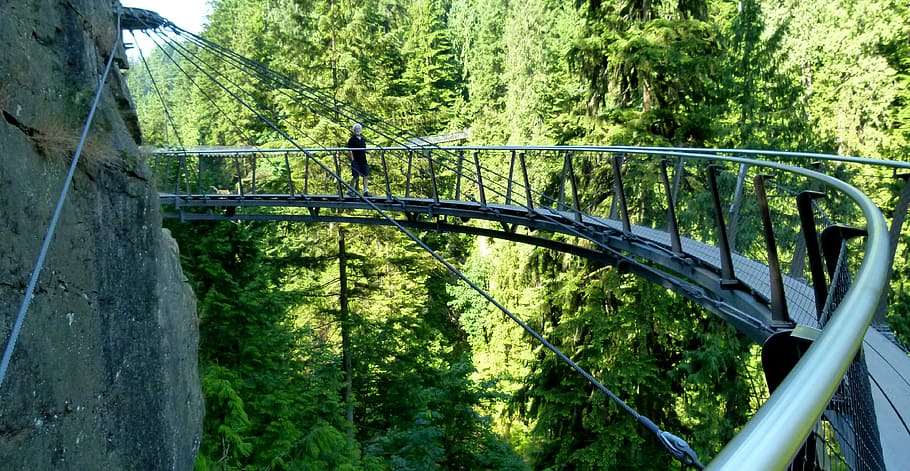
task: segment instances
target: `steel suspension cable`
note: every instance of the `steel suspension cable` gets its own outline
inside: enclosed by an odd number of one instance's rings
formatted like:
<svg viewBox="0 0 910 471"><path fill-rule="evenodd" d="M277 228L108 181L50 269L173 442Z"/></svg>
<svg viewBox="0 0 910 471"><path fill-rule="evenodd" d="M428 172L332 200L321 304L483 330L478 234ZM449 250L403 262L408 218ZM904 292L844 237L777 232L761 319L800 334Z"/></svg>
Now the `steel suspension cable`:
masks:
<svg viewBox="0 0 910 471"><path fill-rule="evenodd" d="M258 99L253 91L246 89L204 60L199 54L175 41L168 41L174 50L181 50L180 55L191 62L197 61L213 71L232 85L243 91L259 106L269 111L274 115L278 115L275 110ZM243 64L255 65L254 70L258 71L263 70L262 65L234 53L226 55L222 50L232 52L212 43L199 41L195 42L190 40L201 49L220 55L222 59L230 63L238 64L240 73L250 74L248 69L243 69ZM300 97L289 94L280 85L288 85L288 83L278 83L260 75L259 78L268 85L272 86L278 92L297 103L318 113L310 104L312 100L303 101ZM328 148L322 145L299 127L292 126L295 130L314 143L323 150L328 152ZM264 70L271 74L289 79L269 69L265 68ZM453 167L445 165L442 167L457 172ZM493 192L505 198L505 194L498 191ZM393 158L401 161L404 159L393 154ZM325 113L320 116L331 118L330 113ZM328 105L320 103L324 107L329 110ZM242 58L239 62L234 56ZM552 222L559 224L556 220ZM193 56L192 60L188 55ZM452 153L444 150L448 154Z"/></svg>
<svg viewBox="0 0 910 471"><path fill-rule="evenodd" d="M224 63L231 64L240 72L248 76L256 77L264 84L300 105L310 110L317 116L328 118L330 123L342 128L347 128L336 122L339 117L362 123L381 136L388 139L394 143L403 143L396 139L394 134L386 134L380 129L382 121L372 116L364 116L365 112L345 103L329 98L324 93L322 100L313 96L308 97L300 90L310 90L306 86L257 62L247 58L208 40L171 25L176 34L186 39L191 43L215 55ZM320 142L307 135L301 128L295 128L322 149L326 149ZM304 97L296 96L289 93L284 89L291 89ZM346 108L353 108L357 110L356 114L347 113ZM332 105L328 104L328 100L332 100ZM333 107L334 103L340 106ZM224 77L224 73L218 72ZM189 51L186 47L182 49ZM257 100L260 105L265 106Z"/></svg>
<svg viewBox="0 0 910 471"><path fill-rule="evenodd" d="M239 68L246 67L252 70L284 95L294 100L320 116L328 118L332 121L339 116L368 125L368 128L393 143L408 148L408 143L397 138L408 133L355 106L337 100L322 91L306 85L213 42L171 24L167 25L177 34L200 46L217 53L222 57ZM434 144L421 148L431 148L453 158L453 153ZM294 90L304 96L305 102L285 92L283 88ZM481 166L484 170L504 181L507 177L494 170ZM445 164L446 169L456 171L448 162L436 159L437 164ZM500 191L508 191L500 182L496 182L500 189L497 193L500 197L505 195ZM528 190L547 199L553 204L555 200L532 189ZM315 103L323 112L313 107L310 103ZM471 179L476 183L480 180L475 177ZM519 183L517 187L522 188L525 186ZM306 93L313 95L307 98ZM469 175L474 171L468 170Z"/></svg>
<svg viewBox="0 0 910 471"><path fill-rule="evenodd" d="M101 77L78 143L49 225L44 237L40 251L26 289L25 294L12 329L0 363L0 387L2 387L26 314L34 295L34 291L61 214L65 200L67 195L96 111L102 95L117 49L120 45L120 15L118 11L117 22L117 32L118 36L110 53L103 73Z"/></svg>
<svg viewBox="0 0 910 471"><path fill-rule="evenodd" d="M210 50L218 52L221 56L236 64L242 64L246 67L256 72L258 76L268 79L274 85L284 85L288 88L311 95L309 101L318 105L327 111L321 116L341 116L347 119L360 120L365 124L385 124L381 119L366 111L348 103L342 102L314 87L309 86L265 66L261 63L239 54L214 42L169 23L167 26L173 30L176 34ZM394 134L382 135L392 142L403 144L396 137L407 133L396 129Z"/></svg>
<svg viewBox="0 0 910 471"><path fill-rule="evenodd" d="M139 53L140 58L145 70L148 75L158 98L162 105L163 111L173 131L178 142L179 149L183 151L180 158L185 159L186 156L185 147L178 128L169 109L168 105L158 86L158 84L148 65L147 61L141 48L137 48ZM178 159L178 171L177 181L175 185L175 194L179 193L180 179L180 172L185 169L181 168L180 162ZM132 30L130 33L133 38L134 42L138 42ZM187 181L187 189L189 189L189 184Z"/></svg>
<svg viewBox="0 0 910 471"><path fill-rule="evenodd" d="M265 82L275 88L284 95L298 103L315 111L317 111L308 104L313 100L300 101L300 98L289 94L277 85L294 86L303 86L285 76L265 67L258 63L233 52L221 46L188 33L189 40L199 47L219 55L227 62L237 64L240 71L249 74L249 69L252 69ZM193 51L179 44L179 42L168 42L173 48L181 50L180 54L189 61L194 62L187 55L191 55L209 68L215 70L217 70L202 59ZM251 91L245 90L235 82L226 77L225 73L216 71L217 74L226 78L233 85L243 90L260 106L275 114L275 110L260 102ZM295 129L318 145L319 143L299 128ZM506 198L506 194L501 192L506 190L494 191L494 193ZM550 219L552 223L569 228L558 221ZM326 109L331 109L327 104L319 102L319 104ZM576 232L576 236L588 239L591 238ZM268 78L270 76L282 79L277 82ZM490 172L502 178L506 178L491 170L487 169ZM456 172L458 171L450 166L445 166L445 168ZM327 113L320 116L332 118L331 116ZM448 154L452 152L436 147ZM520 206L530 210L528 206L518 204ZM395 159L402 160L402 158L392 155ZM248 65L248 69L242 68ZM488 189L492 189L488 186L484 187ZM479 179L474 181L479 183ZM400 131L401 135L405 132ZM377 120L376 123L382 123ZM497 182L501 187L503 185Z"/></svg>
<svg viewBox="0 0 910 471"><path fill-rule="evenodd" d="M174 41L161 37L162 41L169 46L182 57L194 65L203 64L208 68L215 71L217 75L223 78L231 85L242 91L259 106L277 115L274 109L269 107L256 98L254 91L248 90L229 77L223 72L217 70L192 50L184 46L177 41ZM302 134L302 135L326 151L327 148L319 145L318 141L299 128L295 129ZM235 122L228 117L231 122L244 136L247 141L252 141ZM207 94L197 85L196 85L206 96L214 106L218 106L212 97ZM219 107L218 111L225 114ZM177 65L172 57L168 56ZM158 45L157 41L152 40ZM187 73L180 68L182 72Z"/></svg>
<svg viewBox="0 0 910 471"><path fill-rule="evenodd" d="M320 90L297 81L286 75L269 68L256 61L243 56L225 47L182 29L172 24L168 24L174 33L197 45L218 55L226 62L232 64L240 70L245 70L256 75L280 93L312 111L317 115L328 119L335 124L344 127L334 121L340 116L350 120L368 124L369 129L395 144L409 148L408 142L400 140L398 136L408 135L407 131L385 122L376 116L353 105L340 101ZM435 144L418 147L422 149L430 148L448 157L446 160L433 159L437 165L464 176L466 172L469 180L479 184L479 177L471 177L473 170L469 168L459 171L450 160L456 157L454 153ZM481 165L482 169L489 174L496 176L498 180L486 182L485 188L504 198L510 189L500 181L509 180L506 176L493 169ZM558 203L556 199L532 188L525 189L533 195L550 204ZM526 188L522 183L510 181L510 185L515 184L519 189ZM284 88L292 90L302 95L302 97L289 94ZM517 205L529 209L526 205L517 202ZM574 208L566 208L569 212L574 212ZM491 184L496 185L498 189L490 188ZM559 221L550 221L560 225ZM398 161L402 159L393 155ZM317 141L316 146L322 146Z"/></svg>
<svg viewBox="0 0 910 471"><path fill-rule="evenodd" d="M259 71L266 76L279 77L281 81L277 85L284 85L303 86L289 78L258 63L242 56L219 45L191 33L187 32L186 36L192 40L200 47L210 49L221 54L231 62L245 64L255 71ZM543 218L548 220L554 224L564 228L566 232L575 236L591 241L602 248L607 249L605 245L599 242L589 234L585 234L574 227L557 220L544 213L537 213ZM490 169L485 170L504 179L505 177ZM517 206L522 207L531 211L531 207L518 203ZM500 196L506 197L506 194L494 190L494 192ZM257 101L257 103L273 112L274 110ZM441 148L434 147L450 155L451 152ZM457 172L456 169L447 166L448 169ZM319 104L328 109L328 105L321 103ZM473 181L479 184L479 178ZM551 197L550 202L556 202ZM272 80L271 85L277 84ZM234 94L225 88L228 93ZM338 103L346 106L350 106L339 102ZM520 189L525 187L519 184ZM485 188L490 189L490 187L485 185ZM295 98L286 94L289 98ZM509 191L507 189L499 191ZM299 145L295 144L300 150ZM180 31L186 31L176 28ZM306 103L300 103L306 106ZM503 185L497 182L501 187ZM181 49L187 50L185 47ZM401 131L402 135L405 132ZM212 66L206 64L208 67Z"/></svg>
<svg viewBox="0 0 910 471"><path fill-rule="evenodd" d="M200 86L193 78L167 50L152 36L148 35L150 39L174 65L179 70L187 77L195 88L208 100L218 113L225 117L231 124L248 143L254 141L235 120L220 107L213 97ZM194 63L175 47L174 43L170 42L163 37L159 37L165 45L171 46L171 50L177 52L191 63ZM258 146L254 146L256 154L260 154L264 155L258 148ZM186 149L182 148L184 154L186 154ZM205 191L201 187L200 191Z"/></svg>

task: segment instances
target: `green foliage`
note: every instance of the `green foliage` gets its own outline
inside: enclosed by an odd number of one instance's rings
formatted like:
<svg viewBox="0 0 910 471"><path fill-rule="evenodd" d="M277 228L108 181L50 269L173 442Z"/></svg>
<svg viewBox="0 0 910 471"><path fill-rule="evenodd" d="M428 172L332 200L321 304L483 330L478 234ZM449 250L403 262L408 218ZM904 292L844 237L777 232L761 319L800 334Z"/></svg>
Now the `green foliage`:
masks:
<svg viewBox="0 0 910 471"><path fill-rule="evenodd" d="M494 0L271 0L219 0L203 36L420 135L471 127L472 141L481 144L609 144L706 145L827 151L904 159L910 134L907 6L902 2L616 1ZM207 416L196 469L667 469L676 466L641 426L535 343L471 289L456 281L397 232L383 228L347 227L353 398L343 405L336 228L287 224L172 225L182 248L184 266L199 300L201 369ZM504 242L435 234L420 234L473 279L636 408L669 431L685 437L707 462L746 420L764 391L752 346L723 323L662 288L560 253ZM266 145L280 141L279 134L202 76L183 55L213 60L187 45L186 50L158 49L147 58L154 84L135 63L130 78L147 144L196 145ZM257 87L241 74L228 74L252 99L272 109L284 131L306 145L342 145L350 123L317 114L282 92ZM693 165L680 179L680 221L694 238L710 240L715 231L703 165ZM638 162L623 168L634 223L660 226L664 202L655 164ZM585 211L600 215L615 213L611 164L587 157L576 160ZM904 339L910 333L906 239L897 253L890 322ZM889 207L901 187L883 175L852 175L846 167L834 169ZM286 191L287 168L271 162L256 169L261 191ZM555 184L559 167L530 158L531 181ZM743 252L760 253L755 227L740 227L737 239ZM202 162L205 190L231 163ZM720 173L721 187L735 185L734 171ZM777 222L786 214L783 199L773 202ZM506 158L484 164L507 172ZM822 201L822 207L837 212L839 201ZM344 417L349 404L354 410L353 423Z"/></svg>
<svg viewBox="0 0 910 471"><path fill-rule="evenodd" d="M445 30L444 13L438 0L415 0L410 4L408 12L410 23L406 30L401 52L405 63L405 68L398 82L397 95L409 98L408 107L400 111L408 117L398 122L406 129L420 135L436 133L444 130L446 124L452 120L452 107L459 92L458 83L459 75L454 58L454 51Z"/></svg>
<svg viewBox="0 0 910 471"><path fill-rule="evenodd" d="M786 63L784 42L788 34L789 21L770 25L762 10L762 1L744 0L740 5L737 15L724 14L728 20L721 23L727 43L726 48L729 52L729 66L731 99L728 129L720 138L728 145L749 148L767 148L779 150L801 150L818 138L813 130L814 120L805 105L805 92L799 81L794 80Z"/></svg>
<svg viewBox="0 0 910 471"><path fill-rule="evenodd" d="M173 227L175 236L184 248L183 263L197 296L200 321L200 363L203 380L203 391L207 407L205 434L197 465L201 469L216 469L271 466L284 469L280 463L297 460L338 465L355 463L356 445L344 439L338 392L340 388L339 374L335 368L336 358L308 329L294 328L287 309L294 301L293 293L280 292L275 283L280 276L280 267L268 262L260 248L276 235L273 228L224 224Z"/></svg>
<svg viewBox="0 0 910 471"><path fill-rule="evenodd" d="M592 111L603 123L607 140L625 144L666 145L700 144L714 133L714 121L725 104L723 77L723 54L717 27L702 17L693 17L692 13L705 11L703 2L663 5L672 2L618 3L588 2L585 9L586 17L584 31L571 52L571 61L588 86L588 103Z"/></svg>
<svg viewBox="0 0 910 471"><path fill-rule="evenodd" d="M818 119L817 123L819 136L833 143L838 153L848 155L877 156L885 139L884 131L890 124L888 108L895 102L895 71L881 52L884 44L892 44L897 37L906 37L907 23L906 5L899 2L804 1L800 2L771 2L765 7L769 18L769 25L786 25L788 33L782 44L787 49L786 62L792 77L801 83L809 112Z"/></svg>
<svg viewBox="0 0 910 471"><path fill-rule="evenodd" d="M533 323L575 361L590 368L590 372L641 413L696 445L704 458L706 451L715 451L732 436L733 430L745 421L751 406L743 382L749 342L736 337L735 333L694 306L637 279L621 275L611 268L595 270L549 257L538 257L532 263L544 286L540 315ZM655 451L656 443L630 416L610 403L605 396L557 361L549 352L540 351L522 389L515 395L513 412L533 428L532 439L526 450L538 468L570 466L577 469L666 469L673 460L667 455Z"/></svg>
<svg viewBox="0 0 910 471"><path fill-rule="evenodd" d="M461 112L465 121L471 125L473 139L482 142L502 142L506 141L503 111L506 85L503 75L505 57L504 46L502 42L504 19L507 15L508 2L501 0L452 0L448 22L457 56L462 64L462 74L464 82L464 103Z"/></svg>
<svg viewBox="0 0 910 471"><path fill-rule="evenodd" d="M202 389L206 404L206 410L207 426L217 425L216 430L207 433L220 435L223 440L223 445L225 454L232 452L238 454L240 458L248 457L252 451L252 445L244 439L243 434L249 429L250 421L244 409L244 401L233 387L233 384L238 382L238 378L228 369L221 367L215 366L202 377ZM203 451L199 452L203 456L211 456L212 454L209 450Z"/></svg>

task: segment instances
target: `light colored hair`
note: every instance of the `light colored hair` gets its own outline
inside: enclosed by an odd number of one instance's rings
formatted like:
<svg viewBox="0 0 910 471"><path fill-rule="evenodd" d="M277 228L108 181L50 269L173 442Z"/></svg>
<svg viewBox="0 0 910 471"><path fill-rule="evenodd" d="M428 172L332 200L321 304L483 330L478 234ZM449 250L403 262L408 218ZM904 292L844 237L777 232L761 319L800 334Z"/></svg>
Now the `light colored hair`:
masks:
<svg viewBox="0 0 910 471"><path fill-rule="evenodd" d="M356 132L356 129L359 127L362 131L362 125L359 123L355 123L352 127L352 132Z"/></svg>

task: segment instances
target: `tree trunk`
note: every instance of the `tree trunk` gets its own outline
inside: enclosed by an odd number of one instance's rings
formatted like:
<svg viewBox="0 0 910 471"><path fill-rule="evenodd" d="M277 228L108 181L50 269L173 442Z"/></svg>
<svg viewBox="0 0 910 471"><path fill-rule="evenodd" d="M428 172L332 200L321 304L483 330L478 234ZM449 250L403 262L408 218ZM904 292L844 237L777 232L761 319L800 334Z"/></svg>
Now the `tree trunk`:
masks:
<svg viewBox="0 0 910 471"><path fill-rule="evenodd" d="M340 300L340 316L342 343L342 356L345 381L342 399L346 409L346 420L348 424L347 433L349 438L353 438L354 426L353 420L354 416L352 373L352 363L350 339L350 316L348 304L348 296L346 266L347 261L344 234L343 230L339 225L338 230L339 258Z"/></svg>

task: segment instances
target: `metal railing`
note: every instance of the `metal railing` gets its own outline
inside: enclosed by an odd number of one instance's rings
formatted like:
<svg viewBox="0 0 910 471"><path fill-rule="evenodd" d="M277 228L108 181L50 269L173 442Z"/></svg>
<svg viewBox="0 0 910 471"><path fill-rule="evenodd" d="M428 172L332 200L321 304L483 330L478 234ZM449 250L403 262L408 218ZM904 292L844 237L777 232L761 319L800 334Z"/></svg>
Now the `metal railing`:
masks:
<svg viewBox="0 0 910 471"><path fill-rule="evenodd" d="M506 231L516 232L516 226L566 234L627 264L637 265L638 274L660 272L652 279L667 280L684 295L696 284L702 291L689 297L716 311L734 306L764 326L748 332L752 339L792 328L795 324L821 327L816 317L818 291L800 277L808 249L796 207L797 192L806 189L828 194L827 202L811 202L818 219L856 226L866 232L865 242L852 284L819 336L754 417L709 465L710 469L782 469L789 464L819 420L860 349L864 335L886 291L893 256L887 224L875 203L858 188L820 171L763 159L777 159L819 168L815 162L829 160L872 168L908 169L907 163L863 160L848 157L754 151L572 146L540 147L391 147L370 149L372 199L391 212L399 207L413 219L416 210L431 218L462 217L448 227L489 224L498 220ZM179 213L199 208L237 207L226 218L241 218L251 210L268 213L275 219L288 218L288 209L327 206L339 211L363 211L362 196L348 197L346 150L342 148L306 149L231 149L155 152L158 185ZM750 175L755 179L755 194L744 189L744 177ZM902 221L904 208L898 208L893 219ZM790 275L782 275L780 265L791 266ZM704 210L713 206L714 216Z"/></svg>

